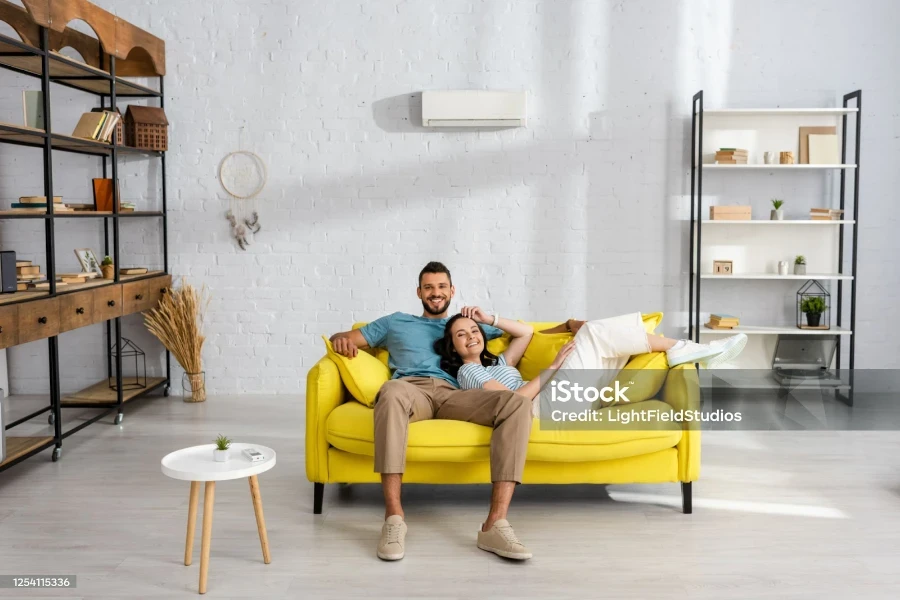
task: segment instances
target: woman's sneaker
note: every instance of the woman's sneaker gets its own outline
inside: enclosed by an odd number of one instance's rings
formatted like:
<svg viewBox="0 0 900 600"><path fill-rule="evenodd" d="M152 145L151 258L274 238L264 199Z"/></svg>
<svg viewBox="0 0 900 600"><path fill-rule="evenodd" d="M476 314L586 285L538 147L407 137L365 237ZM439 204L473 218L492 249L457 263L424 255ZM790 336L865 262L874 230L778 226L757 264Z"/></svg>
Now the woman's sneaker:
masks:
<svg viewBox="0 0 900 600"><path fill-rule="evenodd" d="M672 367L687 363L699 363L707 368L714 368L738 356L743 349L747 342L747 336L743 334L738 334L724 339L716 340L707 344L700 344L687 340L681 340L666 352L668 364Z"/></svg>

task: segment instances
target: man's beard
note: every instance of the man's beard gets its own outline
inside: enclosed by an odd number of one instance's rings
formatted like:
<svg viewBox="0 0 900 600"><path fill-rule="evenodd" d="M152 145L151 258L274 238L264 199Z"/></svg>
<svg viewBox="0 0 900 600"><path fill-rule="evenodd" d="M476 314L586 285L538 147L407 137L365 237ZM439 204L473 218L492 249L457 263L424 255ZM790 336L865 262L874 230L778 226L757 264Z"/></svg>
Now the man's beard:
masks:
<svg viewBox="0 0 900 600"><path fill-rule="evenodd" d="M431 308L427 300L423 298L422 302L423 308L425 312L431 315L438 315L442 314L447 311L451 300L447 299L437 310Z"/></svg>

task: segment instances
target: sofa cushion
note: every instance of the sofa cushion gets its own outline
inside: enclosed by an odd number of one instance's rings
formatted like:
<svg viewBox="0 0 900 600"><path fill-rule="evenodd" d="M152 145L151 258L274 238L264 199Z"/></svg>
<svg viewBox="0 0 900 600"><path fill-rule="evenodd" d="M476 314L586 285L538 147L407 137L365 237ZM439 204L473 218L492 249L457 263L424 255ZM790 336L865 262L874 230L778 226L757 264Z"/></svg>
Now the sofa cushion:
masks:
<svg viewBox="0 0 900 600"><path fill-rule="evenodd" d="M337 366L343 383L353 398L367 407L374 406L377 394L382 385L391 378L391 374L389 368L376 358L364 352L360 352L352 359L343 356L335 352L331 343L328 338L322 336L325 343L327 355Z"/></svg>
<svg viewBox="0 0 900 600"><path fill-rule="evenodd" d="M544 334L538 332L560 325L552 323L532 323L535 333L517 367L521 373L524 380L529 381L539 377L542 370L548 367L562 347L574 337L571 333ZM662 320L663 312L641 314L645 330L648 334L653 333ZM650 397L660 388L658 386L652 393Z"/></svg>
<svg viewBox="0 0 900 600"><path fill-rule="evenodd" d="M669 369L665 352L653 352L633 356L610 385L614 385L617 380L621 387L629 386L627 396L630 403L642 402L656 397L665 382Z"/></svg>
<svg viewBox="0 0 900 600"><path fill-rule="evenodd" d="M584 429L551 430L534 419L527 454L528 460L565 462L577 462L615 459L644 454L676 446L683 435L680 427L673 423L645 424L606 430ZM407 461L438 461L461 462L488 460L492 428L460 421L440 420L427 420L411 423L407 443ZM347 402L333 410L326 421L326 439L333 446L343 451L374 457L374 410L354 402ZM657 400L651 400L634 407L623 405L606 408L604 412L614 411L618 413L654 409L666 412L673 411L669 405Z"/></svg>

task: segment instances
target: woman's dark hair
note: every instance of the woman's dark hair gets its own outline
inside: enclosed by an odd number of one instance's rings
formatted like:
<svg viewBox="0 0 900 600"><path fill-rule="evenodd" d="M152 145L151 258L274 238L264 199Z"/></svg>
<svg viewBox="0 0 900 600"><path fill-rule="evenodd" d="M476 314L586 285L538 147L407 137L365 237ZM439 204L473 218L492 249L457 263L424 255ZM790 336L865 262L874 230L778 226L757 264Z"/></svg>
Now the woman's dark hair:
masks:
<svg viewBox="0 0 900 600"><path fill-rule="evenodd" d="M452 329L453 324L459 319L464 317L462 314L456 314L448 320L446 324L443 337L435 341L433 346L436 353L441 357L440 364L440 368L456 379L459 370L463 363L462 359L455 350L453 342ZM480 356L481 364L486 367L497 364L498 357L486 349L487 339L481 325L476 322L483 339L485 346Z"/></svg>

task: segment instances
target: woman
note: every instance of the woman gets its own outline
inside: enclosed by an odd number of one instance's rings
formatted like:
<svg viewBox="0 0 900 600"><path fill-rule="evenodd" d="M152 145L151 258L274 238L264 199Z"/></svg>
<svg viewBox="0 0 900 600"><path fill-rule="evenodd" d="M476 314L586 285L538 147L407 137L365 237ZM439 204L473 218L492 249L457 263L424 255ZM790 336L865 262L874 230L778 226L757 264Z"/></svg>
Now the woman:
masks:
<svg viewBox="0 0 900 600"><path fill-rule="evenodd" d="M435 350L441 357L441 367L458 380L461 389L511 390L534 400L540 391L541 379L525 382L516 367L533 335L533 328L527 324L502 318L491 318L480 307L462 307L461 313L448 320L443 337L435 342ZM705 344L650 335L644 329L640 312L589 322L572 320L540 333L572 332L576 334L574 339L563 346L548 369L555 371L561 369L601 369L618 372L625 366L630 356L647 352L664 351L670 367L685 363L698 362L708 368L713 368L736 357L747 343L746 334L740 334ZM485 337L479 324L491 324L508 333L512 338L506 351L498 357L486 350Z"/></svg>

